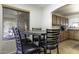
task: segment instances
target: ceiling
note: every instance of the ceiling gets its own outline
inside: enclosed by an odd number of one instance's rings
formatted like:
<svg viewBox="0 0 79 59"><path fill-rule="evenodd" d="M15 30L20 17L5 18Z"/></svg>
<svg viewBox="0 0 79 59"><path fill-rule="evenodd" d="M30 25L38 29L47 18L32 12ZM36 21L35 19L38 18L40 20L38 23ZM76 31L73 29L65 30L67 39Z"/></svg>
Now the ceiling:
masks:
<svg viewBox="0 0 79 59"><path fill-rule="evenodd" d="M30 5L42 8L49 6L51 4L32 4Z"/></svg>
<svg viewBox="0 0 79 59"><path fill-rule="evenodd" d="M76 14L79 14L79 4L68 4L64 6L59 8L53 12L56 14L59 14L64 16L68 16Z"/></svg>

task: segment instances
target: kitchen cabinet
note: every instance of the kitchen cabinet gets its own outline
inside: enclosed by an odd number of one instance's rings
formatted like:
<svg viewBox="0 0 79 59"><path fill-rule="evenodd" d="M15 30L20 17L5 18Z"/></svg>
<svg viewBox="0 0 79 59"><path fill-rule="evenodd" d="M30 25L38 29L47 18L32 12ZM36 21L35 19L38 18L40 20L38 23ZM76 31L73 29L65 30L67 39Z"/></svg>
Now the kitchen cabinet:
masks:
<svg viewBox="0 0 79 59"><path fill-rule="evenodd" d="M60 41L62 41L67 40L69 35L68 36L68 31L62 31L64 32L60 32Z"/></svg>
<svg viewBox="0 0 79 59"><path fill-rule="evenodd" d="M60 25L61 20L59 16L56 18L56 22L58 23L55 24Z"/></svg>
<svg viewBox="0 0 79 59"><path fill-rule="evenodd" d="M66 18L65 23L66 21L65 26L68 26L69 22L68 18L67 20Z"/></svg>
<svg viewBox="0 0 79 59"><path fill-rule="evenodd" d="M69 31L69 39L75 40L79 40L79 29L71 29L67 30Z"/></svg>
<svg viewBox="0 0 79 59"><path fill-rule="evenodd" d="M65 29L68 25L68 18L56 15L52 15L52 26L59 26L59 27L63 25L64 27L65 25ZM68 31L61 31L60 34L60 41L62 41L67 40L69 35L68 36Z"/></svg>
<svg viewBox="0 0 79 59"><path fill-rule="evenodd" d="M57 25L56 22L57 24L57 20L55 15L53 15L52 18L53 19L52 22L53 25ZM54 19L55 19L55 20L54 21Z"/></svg>
<svg viewBox="0 0 79 59"><path fill-rule="evenodd" d="M52 25L55 26L53 25L57 26L55 25L60 26L62 25L67 26L68 24L68 18L55 15L52 15Z"/></svg>

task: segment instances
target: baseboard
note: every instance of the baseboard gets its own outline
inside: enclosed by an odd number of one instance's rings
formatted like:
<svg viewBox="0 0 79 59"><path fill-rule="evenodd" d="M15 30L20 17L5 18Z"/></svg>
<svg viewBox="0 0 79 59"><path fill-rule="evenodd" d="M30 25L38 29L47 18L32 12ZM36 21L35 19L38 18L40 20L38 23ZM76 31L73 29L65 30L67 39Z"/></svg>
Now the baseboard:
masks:
<svg viewBox="0 0 79 59"><path fill-rule="evenodd" d="M10 54L16 54L16 51L12 51L14 52L7 53Z"/></svg>
<svg viewBox="0 0 79 59"><path fill-rule="evenodd" d="M59 42L67 41L69 39L66 39Z"/></svg>
<svg viewBox="0 0 79 59"><path fill-rule="evenodd" d="M79 41L78 39L73 39L70 38L60 41L61 42L69 40Z"/></svg>
<svg viewBox="0 0 79 59"><path fill-rule="evenodd" d="M78 39L71 39L70 37L70 40L79 41Z"/></svg>

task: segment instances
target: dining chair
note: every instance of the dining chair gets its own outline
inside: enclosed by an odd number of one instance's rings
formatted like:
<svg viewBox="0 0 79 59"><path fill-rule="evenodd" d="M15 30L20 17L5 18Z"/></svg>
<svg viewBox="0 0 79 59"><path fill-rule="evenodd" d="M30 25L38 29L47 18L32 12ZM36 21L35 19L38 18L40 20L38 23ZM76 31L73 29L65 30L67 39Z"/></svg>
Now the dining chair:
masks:
<svg viewBox="0 0 79 59"><path fill-rule="evenodd" d="M57 54L59 54L59 43L58 45L59 41L59 36L60 30L58 29L46 29L46 37L45 35L46 38L42 41L40 41L40 46L44 49L44 53L47 54L47 50L50 50L50 54L51 54L51 50L57 49Z"/></svg>
<svg viewBox="0 0 79 59"><path fill-rule="evenodd" d="M46 29L46 49L50 50L50 54L51 54L51 50L57 49L57 54L59 54L59 39L60 29Z"/></svg>
<svg viewBox="0 0 79 59"><path fill-rule="evenodd" d="M22 32L17 28L12 27L13 32L16 40L16 46L17 50L16 53L19 54L35 54L40 53L40 48L34 44L30 42L29 43L27 42L28 40L29 39L25 38L25 34Z"/></svg>
<svg viewBox="0 0 79 59"><path fill-rule="evenodd" d="M39 46L41 48L42 48L42 44L44 44L45 38L45 33L42 33L39 35L32 35L33 42ZM40 28L32 28L33 31L39 32L40 31L41 32L43 30ZM40 51L40 53L44 52L45 55L45 49L44 49Z"/></svg>
<svg viewBox="0 0 79 59"><path fill-rule="evenodd" d="M32 28L32 31L39 31L43 29L40 28Z"/></svg>
<svg viewBox="0 0 79 59"><path fill-rule="evenodd" d="M38 43L39 41L39 36L38 35L34 35L32 36L33 40L34 43ZM43 29L39 28L32 28L32 31L41 31Z"/></svg>
<svg viewBox="0 0 79 59"><path fill-rule="evenodd" d="M34 43L40 47L40 53L42 53L46 54L46 50L45 49L42 45L44 45L45 41L45 34L39 34L41 35L36 34L38 35L33 35L32 38L33 40L37 38L34 38L34 36L37 36L38 41L34 42ZM43 48L43 49L42 50L42 48Z"/></svg>
<svg viewBox="0 0 79 59"><path fill-rule="evenodd" d="M46 53L46 47L45 43L46 37L46 33L42 34L41 34L39 42L39 46L44 49L41 49L41 53L42 51L45 55Z"/></svg>

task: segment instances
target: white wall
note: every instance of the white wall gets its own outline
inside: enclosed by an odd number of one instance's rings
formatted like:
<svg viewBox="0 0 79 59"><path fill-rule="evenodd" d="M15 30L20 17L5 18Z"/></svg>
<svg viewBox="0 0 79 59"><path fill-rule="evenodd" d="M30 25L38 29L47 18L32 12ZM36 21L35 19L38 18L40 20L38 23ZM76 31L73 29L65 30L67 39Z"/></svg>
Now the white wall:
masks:
<svg viewBox="0 0 79 59"><path fill-rule="evenodd" d="M3 53L7 53L14 52L16 50L15 47L16 49L15 45L16 47L15 40L9 40L11 41L3 40L2 39L2 29L3 25L2 27L3 21L3 15L2 17L3 13L2 9L3 11L2 6L2 5L0 5L0 54Z"/></svg>
<svg viewBox="0 0 79 59"><path fill-rule="evenodd" d="M2 39L2 21L3 23L2 16L3 14L2 9L2 5L0 5L0 39Z"/></svg>
<svg viewBox="0 0 79 59"><path fill-rule="evenodd" d="M41 25L43 29L50 28L52 28L52 12L58 8L59 8L65 5L66 4L52 4L47 7L43 9L43 16L42 25Z"/></svg>
<svg viewBox="0 0 79 59"><path fill-rule="evenodd" d="M2 24L3 21L2 16L3 14L2 9L2 5L0 5L0 54L3 53L7 53L15 51L15 41L11 40L12 41L6 41L2 40L2 26L3 22Z"/></svg>

